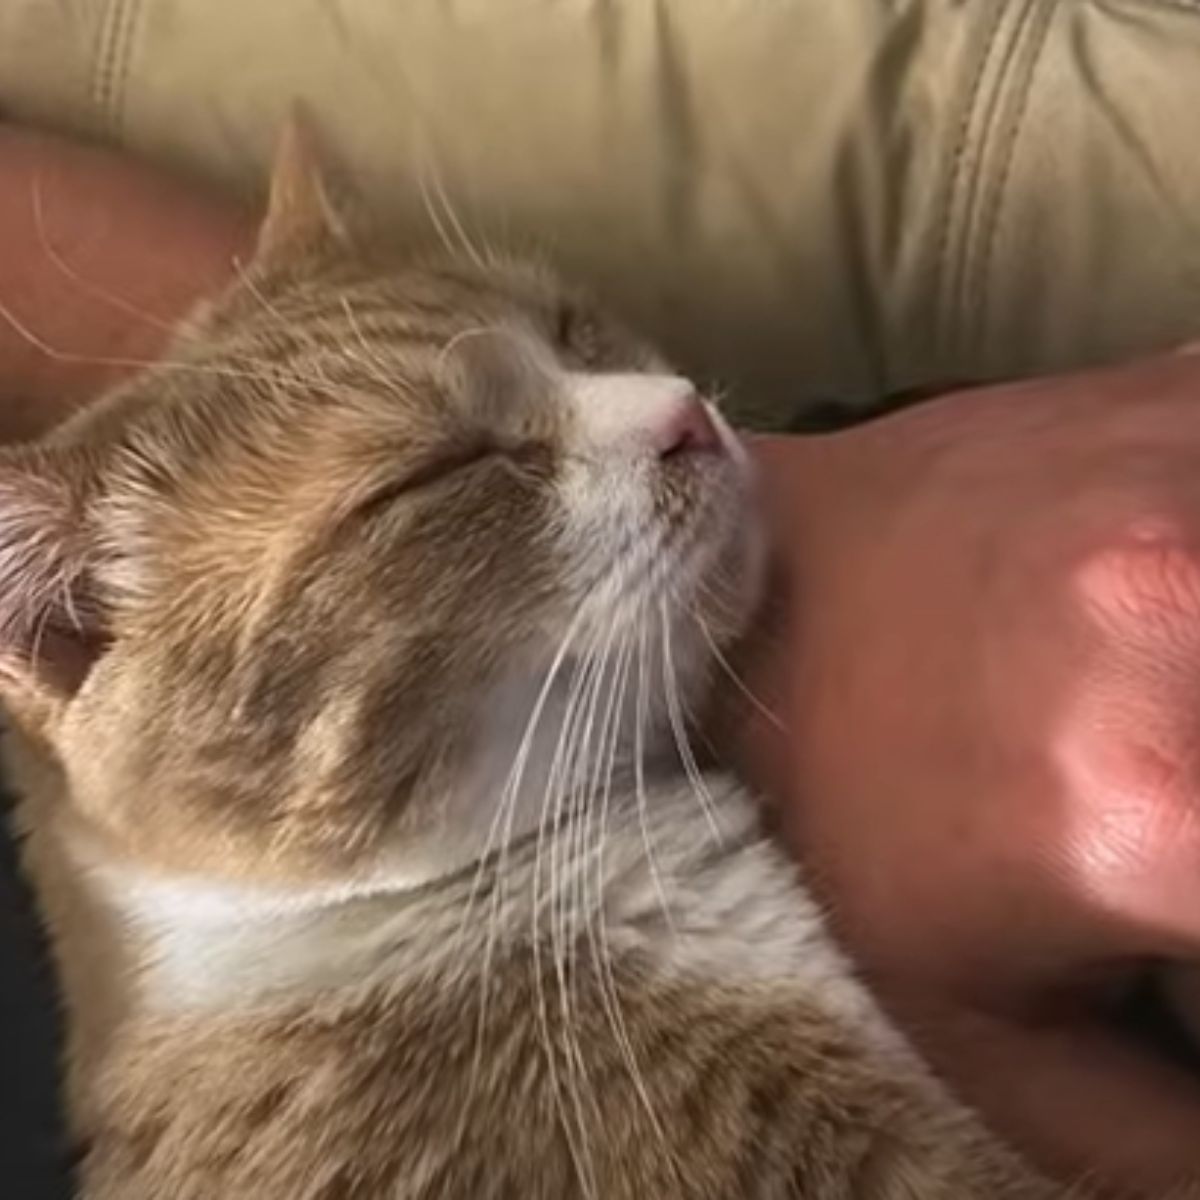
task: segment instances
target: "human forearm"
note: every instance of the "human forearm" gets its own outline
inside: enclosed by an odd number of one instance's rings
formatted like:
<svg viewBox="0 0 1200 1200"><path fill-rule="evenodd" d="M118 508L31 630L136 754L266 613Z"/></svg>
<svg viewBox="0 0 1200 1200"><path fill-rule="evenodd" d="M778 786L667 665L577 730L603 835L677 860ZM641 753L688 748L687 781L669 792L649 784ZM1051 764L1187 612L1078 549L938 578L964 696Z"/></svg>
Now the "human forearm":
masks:
<svg viewBox="0 0 1200 1200"><path fill-rule="evenodd" d="M239 208L145 165L106 152L0 124L0 441L35 434L129 370L130 365L159 353L172 325L196 300L220 286L232 273L236 256L250 241L251 223Z"/></svg>

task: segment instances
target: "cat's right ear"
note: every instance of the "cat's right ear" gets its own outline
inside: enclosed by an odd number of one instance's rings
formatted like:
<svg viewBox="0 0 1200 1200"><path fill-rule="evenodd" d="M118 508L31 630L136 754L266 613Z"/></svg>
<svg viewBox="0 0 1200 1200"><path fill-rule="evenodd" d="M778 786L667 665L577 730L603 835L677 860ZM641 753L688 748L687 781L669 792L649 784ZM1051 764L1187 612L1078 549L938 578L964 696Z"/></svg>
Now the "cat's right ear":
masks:
<svg viewBox="0 0 1200 1200"><path fill-rule="evenodd" d="M314 129L301 108L292 107L278 141L272 166L266 215L260 227L254 261L267 265L284 263L329 244L344 244L348 239L345 223L333 202L317 150Z"/></svg>
<svg viewBox="0 0 1200 1200"><path fill-rule="evenodd" d="M18 710L34 700L42 713L68 699L82 683L104 640L95 587L99 545L87 512L93 474L84 454L71 448L29 447L0 454L0 693Z"/></svg>

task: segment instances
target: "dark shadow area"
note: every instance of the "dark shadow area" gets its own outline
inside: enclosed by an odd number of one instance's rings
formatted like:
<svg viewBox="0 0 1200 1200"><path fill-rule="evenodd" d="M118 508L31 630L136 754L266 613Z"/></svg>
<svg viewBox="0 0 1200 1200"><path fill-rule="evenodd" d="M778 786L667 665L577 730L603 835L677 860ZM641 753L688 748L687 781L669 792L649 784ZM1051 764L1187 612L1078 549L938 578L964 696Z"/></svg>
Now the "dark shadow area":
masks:
<svg viewBox="0 0 1200 1200"><path fill-rule="evenodd" d="M5 820L0 839L0 1196L8 1200L67 1200L71 1193L66 1142L59 1112L58 1085L58 1014L52 974L30 896L18 870L16 843ZM0 814L8 816L9 801L0 795Z"/></svg>

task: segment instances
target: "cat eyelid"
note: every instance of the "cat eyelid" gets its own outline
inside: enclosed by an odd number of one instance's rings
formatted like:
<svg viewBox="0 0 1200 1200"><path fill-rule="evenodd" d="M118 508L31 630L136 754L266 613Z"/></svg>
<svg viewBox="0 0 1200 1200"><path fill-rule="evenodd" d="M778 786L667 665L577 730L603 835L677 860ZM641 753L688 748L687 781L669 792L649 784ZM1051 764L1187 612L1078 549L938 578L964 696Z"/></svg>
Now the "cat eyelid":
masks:
<svg viewBox="0 0 1200 1200"><path fill-rule="evenodd" d="M357 516L366 517L385 509L398 499L426 488L499 453L498 447L489 443L481 442L455 450L433 455L407 472L379 485L355 506L354 511Z"/></svg>
<svg viewBox="0 0 1200 1200"><path fill-rule="evenodd" d="M554 317L554 335L555 341L559 346L569 347L572 343L572 336L577 327L579 315L575 305L564 302L557 306Z"/></svg>
<svg viewBox="0 0 1200 1200"><path fill-rule="evenodd" d="M572 302L563 302L557 308L555 318L555 342L561 348L572 352L585 361L595 353L596 321L585 309Z"/></svg>

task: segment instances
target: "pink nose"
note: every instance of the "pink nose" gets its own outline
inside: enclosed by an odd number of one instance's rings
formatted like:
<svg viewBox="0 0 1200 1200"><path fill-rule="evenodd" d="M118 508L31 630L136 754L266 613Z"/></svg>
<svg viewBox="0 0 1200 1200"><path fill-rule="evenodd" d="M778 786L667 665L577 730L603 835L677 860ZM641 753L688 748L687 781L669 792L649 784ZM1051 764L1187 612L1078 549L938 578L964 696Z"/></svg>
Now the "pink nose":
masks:
<svg viewBox="0 0 1200 1200"><path fill-rule="evenodd" d="M721 436L707 407L695 392L681 399L675 408L656 430L655 447L661 460L687 453L716 453L723 449Z"/></svg>

